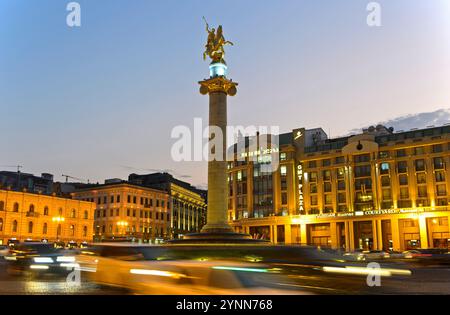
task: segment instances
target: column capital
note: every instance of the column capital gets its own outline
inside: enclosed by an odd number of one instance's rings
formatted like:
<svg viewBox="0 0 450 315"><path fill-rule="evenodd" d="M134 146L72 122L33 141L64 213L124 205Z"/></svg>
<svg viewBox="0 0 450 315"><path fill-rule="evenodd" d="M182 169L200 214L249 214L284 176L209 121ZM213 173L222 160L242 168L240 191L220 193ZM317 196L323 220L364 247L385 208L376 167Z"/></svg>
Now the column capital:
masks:
<svg viewBox="0 0 450 315"><path fill-rule="evenodd" d="M221 92L228 94L226 95L232 96L236 95L237 91L237 85L239 84L222 76L218 76L220 77L216 77L204 80L199 82L200 86L200 93L203 95L210 94L208 93Z"/></svg>

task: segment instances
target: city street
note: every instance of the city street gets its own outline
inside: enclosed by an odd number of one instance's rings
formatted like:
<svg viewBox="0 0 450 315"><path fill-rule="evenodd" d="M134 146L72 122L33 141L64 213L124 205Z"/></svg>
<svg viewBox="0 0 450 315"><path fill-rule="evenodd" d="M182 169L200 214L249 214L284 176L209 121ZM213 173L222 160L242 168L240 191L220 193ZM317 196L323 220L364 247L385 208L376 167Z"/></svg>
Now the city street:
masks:
<svg viewBox="0 0 450 315"><path fill-rule="evenodd" d="M342 277L323 279L317 279L318 286L314 286L314 281L305 277L303 286L301 281L295 281L295 283L286 283L282 285L291 290L297 288L302 291L310 292L314 294L450 294L450 268L433 267L433 266L427 268L411 265L409 269L413 272L411 276L398 278L389 278L383 277L381 281L381 287L368 287L365 283L365 277L360 277L361 283L355 286L355 280L346 279ZM17 294L31 295L36 294L101 295L133 294L125 289L115 287L100 285L89 282L86 278L86 274L82 272L80 285L74 285L66 284L66 276L43 276L36 278L28 278L21 276L16 276L8 275L6 270L7 264L3 260L0 264L0 294L4 295ZM359 292L354 290L357 286L361 289ZM343 290L346 286L346 281L348 281L347 290ZM334 289L339 286L339 290Z"/></svg>

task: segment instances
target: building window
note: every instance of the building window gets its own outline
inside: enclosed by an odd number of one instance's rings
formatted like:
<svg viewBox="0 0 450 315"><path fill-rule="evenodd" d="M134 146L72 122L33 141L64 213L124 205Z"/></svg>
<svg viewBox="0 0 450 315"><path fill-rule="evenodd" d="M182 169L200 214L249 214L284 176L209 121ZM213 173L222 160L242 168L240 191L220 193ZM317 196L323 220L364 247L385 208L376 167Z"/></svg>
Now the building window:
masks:
<svg viewBox="0 0 450 315"><path fill-rule="evenodd" d="M418 189L418 196L419 198L423 198L427 197L427 187L425 186L419 186Z"/></svg>
<svg viewBox="0 0 450 315"><path fill-rule="evenodd" d="M317 161L309 161L308 164L308 168L316 168L317 167L316 162Z"/></svg>
<svg viewBox="0 0 450 315"><path fill-rule="evenodd" d="M88 230L87 226L84 226L83 229L83 237L86 237L87 235L87 230Z"/></svg>
<svg viewBox="0 0 450 315"><path fill-rule="evenodd" d="M323 180L331 180L331 171L329 170L324 170L323 173Z"/></svg>
<svg viewBox="0 0 450 315"><path fill-rule="evenodd" d="M310 182L317 182L317 172L311 172L310 175Z"/></svg>
<svg viewBox="0 0 450 315"><path fill-rule="evenodd" d="M331 160L329 159L326 159L322 160L322 165L323 167L327 167L331 165Z"/></svg>
<svg viewBox="0 0 450 315"><path fill-rule="evenodd" d="M119 213L119 209L116 209L116 216L117 216L121 215Z"/></svg>
<svg viewBox="0 0 450 315"><path fill-rule="evenodd" d="M310 186L310 193L317 193L317 184L313 183L311 183Z"/></svg>
<svg viewBox="0 0 450 315"><path fill-rule="evenodd" d="M370 154L361 154L363 155L358 155L354 156L354 162L357 163L362 163L369 162L370 160Z"/></svg>
<svg viewBox="0 0 450 315"><path fill-rule="evenodd" d="M19 212L19 205L16 201L16 203L14 203L13 208L13 212Z"/></svg>
<svg viewBox="0 0 450 315"><path fill-rule="evenodd" d="M442 144L435 144L437 145L433 145L432 148L432 152L435 153L439 153L443 151L443 149Z"/></svg>
<svg viewBox="0 0 450 315"><path fill-rule="evenodd" d="M381 163L380 168L380 170L381 174L388 174L389 172L389 163Z"/></svg>
<svg viewBox="0 0 450 315"><path fill-rule="evenodd" d="M46 207L44 207L44 213L43 211L44 216L48 216L49 214L49 209L46 205Z"/></svg>
<svg viewBox="0 0 450 315"><path fill-rule="evenodd" d="M342 164L346 161L345 160L344 156L339 156L335 158L335 164Z"/></svg>
<svg viewBox="0 0 450 315"><path fill-rule="evenodd" d="M418 159L420 160L415 160L415 167L416 171L424 171L425 169L425 163L424 159Z"/></svg>
<svg viewBox="0 0 450 315"><path fill-rule="evenodd" d="M435 178L436 182L441 182L445 181L445 172L443 171L436 171L435 174Z"/></svg>
<svg viewBox="0 0 450 315"><path fill-rule="evenodd" d="M388 176L382 176L381 179L381 184L383 187L390 186L390 177Z"/></svg>
<svg viewBox="0 0 450 315"><path fill-rule="evenodd" d="M426 173L417 173L416 176L417 180L417 184L425 184L426 182Z"/></svg>
<svg viewBox="0 0 450 315"><path fill-rule="evenodd" d="M421 147L416 147L413 149L414 155L422 155L426 152L424 152L424 148L423 146Z"/></svg>
<svg viewBox="0 0 450 315"><path fill-rule="evenodd" d="M436 185L436 190L437 196L445 196L447 195L446 190L446 185L444 184L440 184L442 185Z"/></svg>
<svg viewBox="0 0 450 315"><path fill-rule="evenodd" d="M64 209L60 208L58 210L58 215L61 216L63 215L63 210Z"/></svg>
<svg viewBox="0 0 450 315"><path fill-rule="evenodd" d="M435 170L440 169L444 169L444 161L442 157L437 157L433 159L434 168Z"/></svg>
<svg viewBox="0 0 450 315"><path fill-rule="evenodd" d="M339 181L338 182L338 190L343 191L341 190L345 190L345 181L341 180Z"/></svg>
<svg viewBox="0 0 450 315"><path fill-rule="evenodd" d="M397 169L398 173L407 173L407 162L405 161L401 161L397 163Z"/></svg>
<svg viewBox="0 0 450 315"><path fill-rule="evenodd" d="M285 161L287 157L286 158L286 153L282 152L281 154L280 152L280 159L281 161Z"/></svg>
<svg viewBox="0 0 450 315"><path fill-rule="evenodd" d="M285 192L284 191L281 195L282 205L286 205L288 202L287 193Z"/></svg>
<svg viewBox="0 0 450 315"><path fill-rule="evenodd" d="M15 233L17 232L18 224L17 220L14 220L12 226L12 232Z"/></svg>
<svg viewBox="0 0 450 315"><path fill-rule="evenodd" d="M344 168L338 168L337 171L337 178L339 179L343 179L345 174L345 172Z"/></svg>
<svg viewBox="0 0 450 315"><path fill-rule="evenodd" d="M311 205L314 206L318 205L318 199L316 195L314 195L310 197L311 201Z"/></svg>
<svg viewBox="0 0 450 315"><path fill-rule="evenodd" d="M325 182L324 185L324 192L331 192L332 188L331 182Z"/></svg>
<svg viewBox="0 0 450 315"><path fill-rule="evenodd" d="M88 216L88 211L84 211L84 219L88 219L89 215Z"/></svg>
<svg viewBox="0 0 450 315"><path fill-rule="evenodd" d="M371 176L371 166L369 165L364 165L362 166L355 166L354 170L355 176L356 177L367 177Z"/></svg>
<svg viewBox="0 0 450 315"><path fill-rule="evenodd" d="M403 186L404 185L408 185L408 176L405 174L401 175L399 175L399 184Z"/></svg>
<svg viewBox="0 0 450 315"><path fill-rule="evenodd" d="M396 156L399 157L405 157L406 155L406 150L404 149L400 149L396 151Z"/></svg>
<svg viewBox="0 0 450 315"><path fill-rule="evenodd" d="M76 218L76 211L77 210L73 209L71 211L71 218Z"/></svg>
<svg viewBox="0 0 450 315"><path fill-rule="evenodd" d="M33 233L33 223L31 220L28 224L28 233L31 234Z"/></svg>
<svg viewBox="0 0 450 315"><path fill-rule="evenodd" d="M344 193L338 193L338 203L342 204L345 203L346 203L346 194Z"/></svg>
<svg viewBox="0 0 450 315"><path fill-rule="evenodd" d="M43 234L46 235L48 230L48 226L47 223L44 223L43 226Z"/></svg>
<svg viewBox="0 0 450 315"><path fill-rule="evenodd" d="M4 201L0 201L0 211L4 211L5 209L5 205Z"/></svg>
<svg viewBox="0 0 450 315"><path fill-rule="evenodd" d="M131 197L129 194L127 197L127 203L131 203Z"/></svg>
<svg viewBox="0 0 450 315"><path fill-rule="evenodd" d="M32 203L29 207L29 211L30 213L34 213L35 207Z"/></svg>
<svg viewBox="0 0 450 315"><path fill-rule="evenodd" d="M116 198L116 203L120 203L120 195L117 195Z"/></svg>
<svg viewBox="0 0 450 315"><path fill-rule="evenodd" d="M389 152L387 151L380 151L379 153L379 157L380 159L389 158Z"/></svg>
<svg viewBox="0 0 450 315"><path fill-rule="evenodd" d="M400 199L409 199L409 188L407 187L401 187L400 190Z"/></svg>
<svg viewBox="0 0 450 315"><path fill-rule="evenodd" d="M3 230L3 220L4 219L0 218L0 232L4 231Z"/></svg>
<svg viewBox="0 0 450 315"><path fill-rule="evenodd" d="M287 167L285 166L281 166L280 168L280 172L281 176L286 176L287 174Z"/></svg>
<svg viewBox="0 0 450 315"><path fill-rule="evenodd" d="M328 205L332 204L332 195L330 194L326 194L324 200L325 205Z"/></svg>
<svg viewBox="0 0 450 315"><path fill-rule="evenodd" d="M382 192L382 199L385 200L390 200L392 199L391 194L391 189L383 189Z"/></svg>

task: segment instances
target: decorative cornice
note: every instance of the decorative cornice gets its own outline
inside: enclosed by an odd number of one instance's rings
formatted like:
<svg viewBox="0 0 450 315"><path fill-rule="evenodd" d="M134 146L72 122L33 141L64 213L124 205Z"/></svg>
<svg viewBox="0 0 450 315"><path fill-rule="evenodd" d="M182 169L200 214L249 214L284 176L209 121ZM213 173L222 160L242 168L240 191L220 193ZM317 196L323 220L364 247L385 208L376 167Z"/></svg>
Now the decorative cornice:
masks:
<svg viewBox="0 0 450 315"><path fill-rule="evenodd" d="M199 82L200 86L200 92L203 96L204 95L211 93L218 92L226 93L227 95L232 96L236 95L237 91L237 87L238 83L236 83L222 76L212 78L208 79Z"/></svg>

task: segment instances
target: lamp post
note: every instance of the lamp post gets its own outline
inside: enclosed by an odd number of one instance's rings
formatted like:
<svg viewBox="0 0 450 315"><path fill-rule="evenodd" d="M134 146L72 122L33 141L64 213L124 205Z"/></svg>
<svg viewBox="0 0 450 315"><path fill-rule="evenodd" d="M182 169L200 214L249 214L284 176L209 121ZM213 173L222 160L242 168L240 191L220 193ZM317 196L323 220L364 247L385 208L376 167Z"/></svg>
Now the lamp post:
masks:
<svg viewBox="0 0 450 315"><path fill-rule="evenodd" d="M65 221L65 218L61 216L56 216L52 218L52 221L57 223L58 224L57 227L56 237L57 241L59 241L60 231L60 226L61 228L60 223Z"/></svg>

